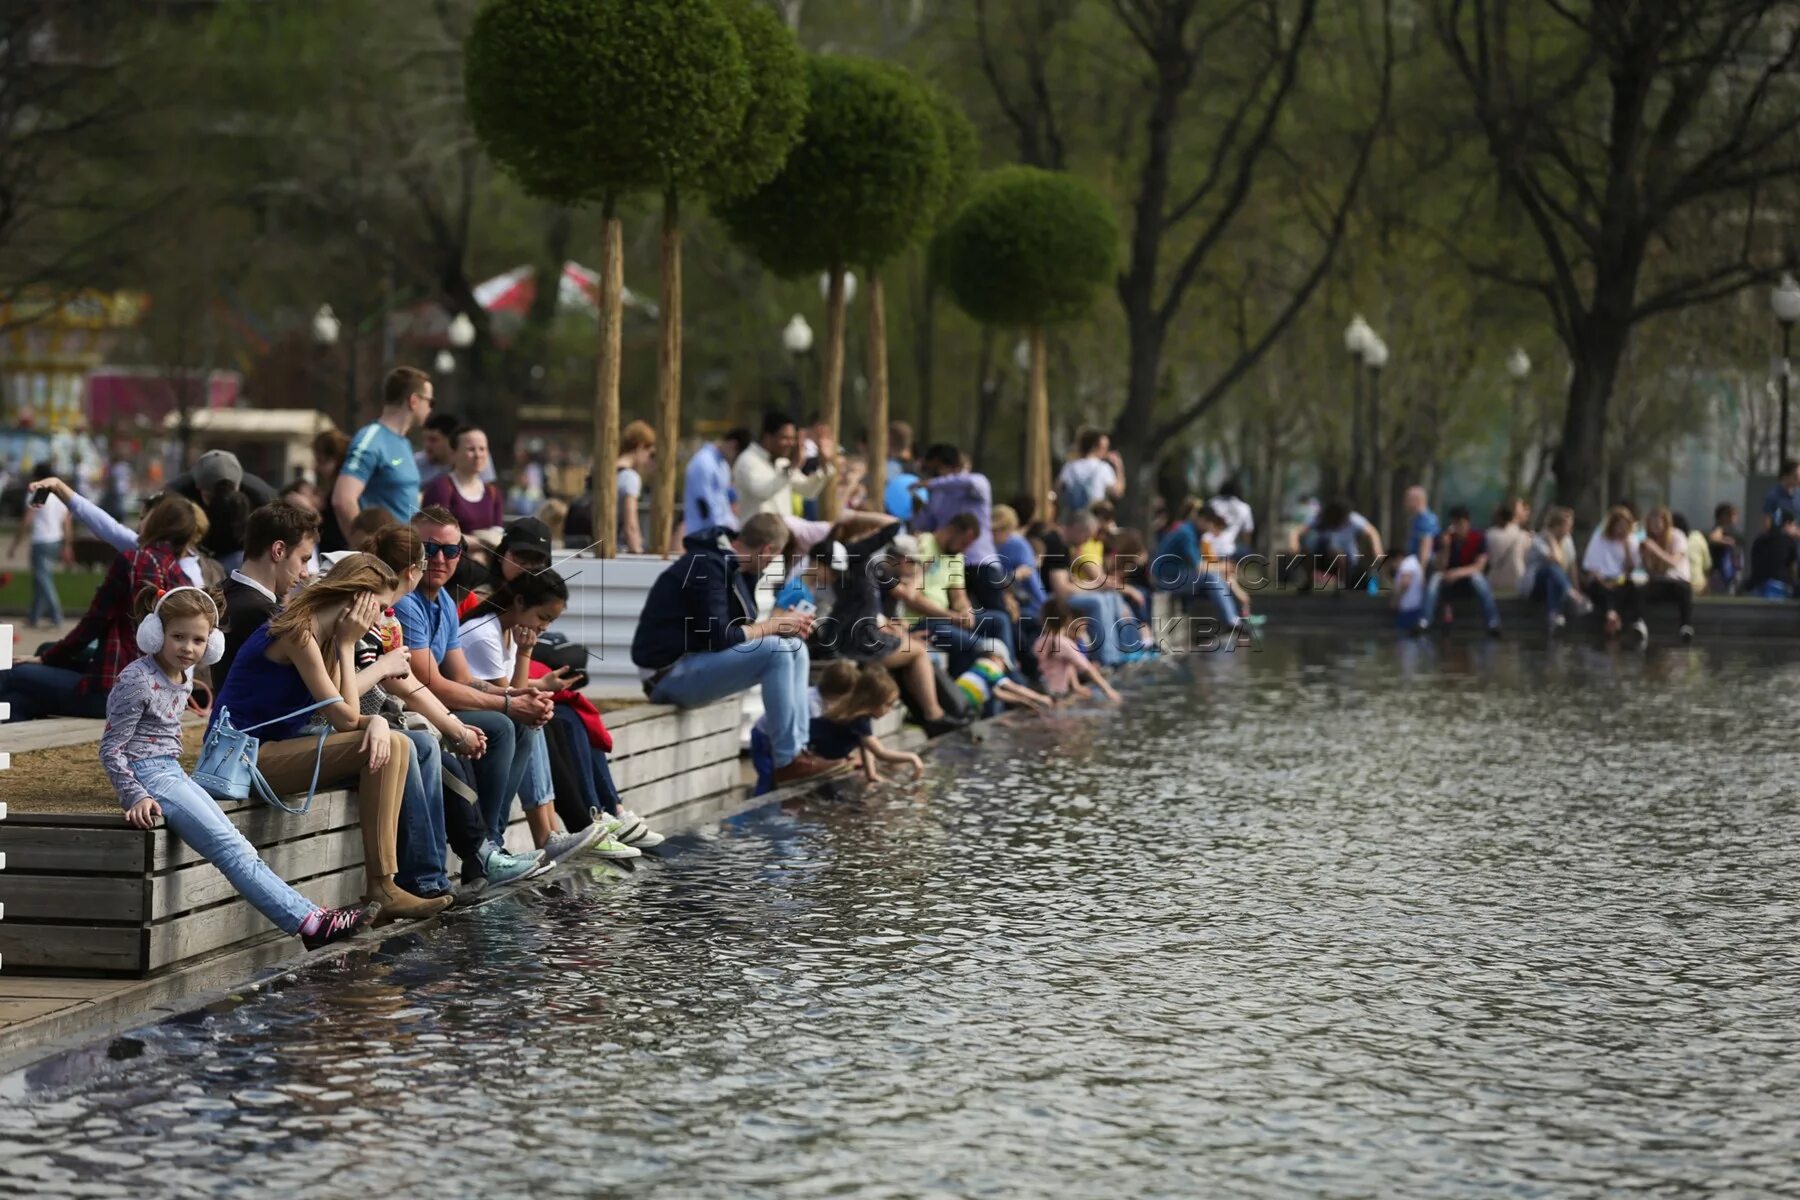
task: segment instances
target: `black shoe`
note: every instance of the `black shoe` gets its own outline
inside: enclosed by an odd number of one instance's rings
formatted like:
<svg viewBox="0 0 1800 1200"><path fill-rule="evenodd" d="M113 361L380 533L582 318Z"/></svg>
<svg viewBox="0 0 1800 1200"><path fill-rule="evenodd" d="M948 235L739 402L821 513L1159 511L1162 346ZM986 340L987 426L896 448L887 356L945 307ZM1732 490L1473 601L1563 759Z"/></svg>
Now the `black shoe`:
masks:
<svg viewBox="0 0 1800 1200"><path fill-rule="evenodd" d="M372 920L380 906L376 904L365 904L357 906L324 910L317 926L313 931L300 933L304 947L310 951L351 937Z"/></svg>
<svg viewBox="0 0 1800 1200"><path fill-rule="evenodd" d="M947 715L939 720L928 720L920 723L928 738L935 738L967 728L972 722L972 718L960 715L953 716Z"/></svg>

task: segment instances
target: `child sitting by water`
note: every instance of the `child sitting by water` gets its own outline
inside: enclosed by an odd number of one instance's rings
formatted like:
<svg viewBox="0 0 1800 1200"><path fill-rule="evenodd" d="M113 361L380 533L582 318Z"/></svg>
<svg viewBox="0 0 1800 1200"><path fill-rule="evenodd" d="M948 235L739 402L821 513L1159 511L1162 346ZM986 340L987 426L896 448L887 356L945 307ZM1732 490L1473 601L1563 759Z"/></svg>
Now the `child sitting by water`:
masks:
<svg viewBox="0 0 1800 1200"><path fill-rule="evenodd" d="M1066 601L1058 598L1046 602L1043 612L1043 628L1035 644L1040 680L1049 696L1058 699L1089 694L1082 681L1089 682L1113 703L1120 703L1123 699L1081 649L1072 633L1074 619Z"/></svg>
<svg viewBox="0 0 1800 1200"><path fill-rule="evenodd" d="M181 768L182 718L187 707L195 668L216 662L224 650L223 634L217 629L220 605L211 593L190 585L159 593L147 588L138 598L137 646L144 654L122 670L108 696L106 726L100 745L101 760L131 827L149 831L160 816L184 842L220 870L245 898L286 933L299 935L309 950L352 936L372 917L371 906L325 909L307 900L276 875L211 797Z"/></svg>
<svg viewBox="0 0 1800 1200"><path fill-rule="evenodd" d="M910 765L915 779L923 773L924 764L919 755L887 749L872 731L872 720L888 712L899 698L898 686L885 668L875 663L861 664L838 659L825 667L818 685L809 689L810 712L809 747L817 757L840 764L833 774L842 775L854 769L849 761L854 754L867 781L880 782L876 761ZM751 759L757 775L756 795L773 790L772 745L766 731L766 717L759 717L751 732Z"/></svg>
<svg viewBox="0 0 1800 1200"><path fill-rule="evenodd" d="M956 685L968 698L978 714L985 717L998 715L1008 706L1022 706L1041 711L1053 707L1053 699L1023 684L1013 676L1010 652L1003 642L990 639L984 647L984 653L955 680Z"/></svg>

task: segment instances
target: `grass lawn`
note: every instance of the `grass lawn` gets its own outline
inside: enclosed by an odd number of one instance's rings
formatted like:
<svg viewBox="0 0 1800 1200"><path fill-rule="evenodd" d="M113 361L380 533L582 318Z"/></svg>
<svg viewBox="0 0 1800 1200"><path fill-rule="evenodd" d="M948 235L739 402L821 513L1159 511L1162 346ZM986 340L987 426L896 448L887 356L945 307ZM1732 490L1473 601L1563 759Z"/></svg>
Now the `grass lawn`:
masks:
<svg viewBox="0 0 1800 1200"><path fill-rule="evenodd" d="M104 577L105 571L79 570L58 571L55 576L66 618L72 619L84 612ZM9 572L0 570L0 615L23 616L29 611L32 583L30 569L16 569Z"/></svg>

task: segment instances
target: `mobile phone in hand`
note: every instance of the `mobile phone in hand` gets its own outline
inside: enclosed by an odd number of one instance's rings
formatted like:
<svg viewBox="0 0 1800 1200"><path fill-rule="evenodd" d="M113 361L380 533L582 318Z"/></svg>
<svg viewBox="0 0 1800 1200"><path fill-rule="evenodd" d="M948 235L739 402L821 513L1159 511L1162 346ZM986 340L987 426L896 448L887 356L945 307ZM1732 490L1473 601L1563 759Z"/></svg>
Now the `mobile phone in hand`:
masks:
<svg viewBox="0 0 1800 1200"><path fill-rule="evenodd" d="M31 489L29 504L33 507L43 507L52 493L49 487Z"/></svg>

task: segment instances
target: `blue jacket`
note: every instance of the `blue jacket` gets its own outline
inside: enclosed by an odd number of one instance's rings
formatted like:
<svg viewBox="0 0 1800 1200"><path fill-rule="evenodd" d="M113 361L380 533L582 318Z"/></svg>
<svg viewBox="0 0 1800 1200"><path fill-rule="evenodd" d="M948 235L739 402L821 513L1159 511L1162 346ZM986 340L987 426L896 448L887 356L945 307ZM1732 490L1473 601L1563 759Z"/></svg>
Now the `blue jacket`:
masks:
<svg viewBox="0 0 1800 1200"><path fill-rule="evenodd" d="M631 653L634 665L647 670L661 670L674 664L683 654L725 651L745 641L743 626L757 618L753 579L741 570L731 548L733 530L715 525L684 538L685 553L660 575L651 589L634 634Z"/></svg>

